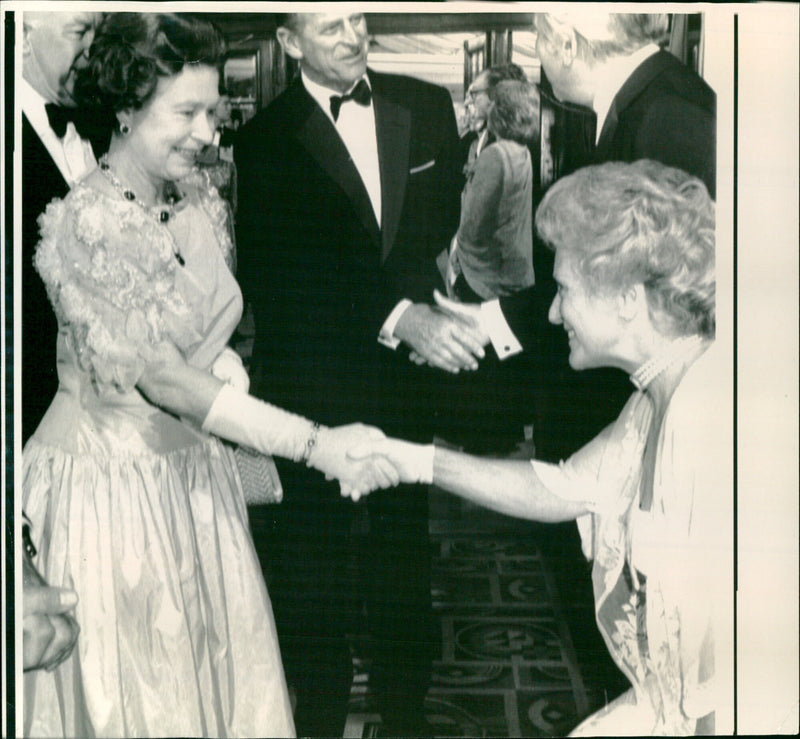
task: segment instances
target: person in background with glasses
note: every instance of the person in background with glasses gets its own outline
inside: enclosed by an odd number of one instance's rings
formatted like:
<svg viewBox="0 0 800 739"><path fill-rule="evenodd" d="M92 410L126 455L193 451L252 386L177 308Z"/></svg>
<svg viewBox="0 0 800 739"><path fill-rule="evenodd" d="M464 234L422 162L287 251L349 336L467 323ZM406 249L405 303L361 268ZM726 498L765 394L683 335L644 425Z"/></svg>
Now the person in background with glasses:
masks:
<svg viewBox="0 0 800 739"><path fill-rule="evenodd" d="M487 124L487 118L492 99L493 90L501 81L512 80L526 82L526 76L522 68L515 64L491 66L481 72L468 87L464 103L468 118L469 132L461 139L462 149L465 153L465 171L474 162L485 147L494 141L494 135L490 133Z"/></svg>

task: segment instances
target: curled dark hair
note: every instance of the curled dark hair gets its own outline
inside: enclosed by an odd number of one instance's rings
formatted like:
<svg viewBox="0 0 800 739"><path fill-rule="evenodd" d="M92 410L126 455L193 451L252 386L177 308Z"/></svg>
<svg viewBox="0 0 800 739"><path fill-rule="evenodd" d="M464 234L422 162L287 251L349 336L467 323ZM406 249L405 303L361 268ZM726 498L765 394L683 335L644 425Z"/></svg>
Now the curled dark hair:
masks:
<svg viewBox="0 0 800 739"><path fill-rule="evenodd" d="M206 65L221 71L226 51L224 38L217 28L206 20L186 14L132 13L108 13L98 28L90 50L88 65L79 72L76 81L76 95L82 104L110 108L115 112L143 107L155 90L159 79L176 75L187 65Z"/></svg>
<svg viewBox="0 0 800 739"><path fill-rule="evenodd" d="M709 337L715 335L715 207L702 181L682 171L651 160L640 160L633 163L611 162L584 168L554 183L537 209L535 221L538 233L551 248L568 250L577 257L576 265L586 285L596 294L622 290L636 283L644 284L652 320L665 334L684 335L695 333Z"/></svg>
<svg viewBox="0 0 800 739"><path fill-rule="evenodd" d="M527 78L525 72L519 65L512 63L501 65L494 65L487 68L480 74L486 74L486 80L487 94L491 100L493 97L494 90L499 83L504 81L513 80L521 82L527 82Z"/></svg>

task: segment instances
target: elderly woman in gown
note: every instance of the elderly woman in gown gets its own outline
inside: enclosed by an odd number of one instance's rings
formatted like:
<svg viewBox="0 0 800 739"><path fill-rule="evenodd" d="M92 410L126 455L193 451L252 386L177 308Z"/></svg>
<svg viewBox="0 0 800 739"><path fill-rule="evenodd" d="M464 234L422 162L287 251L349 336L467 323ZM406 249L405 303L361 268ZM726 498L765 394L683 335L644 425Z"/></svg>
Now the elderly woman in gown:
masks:
<svg viewBox="0 0 800 739"><path fill-rule="evenodd" d="M355 458L378 453L393 462L403 479L425 480L472 501L509 515L545 522L577 520L585 555L593 560L596 621L612 656L631 683L631 689L577 727L575 735L730 733L732 729L732 393L730 360L715 342L715 207L700 179L645 159L631 164L611 163L589 167L560 180L549 191L535 215L538 233L555 251L554 276L559 290L548 313L551 322L562 325L568 337L572 369L614 366L629 373L635 389L617 420L561 464L479 458L441 448L391 440L376 441L351 452Z"/></svg>
<svg viewBox="0 0 800 739"><path fill-rule="evenodd" d="M107 155L63 200L51 202L40 221L42 238L34 258L60 324L57 348L59 389L40 425L23 450L23 504L40 537L39 566L50 583L73 589L80 596L75 615L82 631L73 655L55 669L25 675L25 734L29 736L292 736L294 727L270 602L250 535L242 483L233 450L220 439L310 465L355 494L398 482L393 469L354 465L344 457L349 444L381 432L358 425L329 429L250 397L241 361L226 345L242 314L242 296L229 267L231 245L222 198L195 164L196 154L212 140L224 43L213 25L190 16L152 13L109 13L98 29L78 86L84 98L114 111L118 124Z"/></svg>

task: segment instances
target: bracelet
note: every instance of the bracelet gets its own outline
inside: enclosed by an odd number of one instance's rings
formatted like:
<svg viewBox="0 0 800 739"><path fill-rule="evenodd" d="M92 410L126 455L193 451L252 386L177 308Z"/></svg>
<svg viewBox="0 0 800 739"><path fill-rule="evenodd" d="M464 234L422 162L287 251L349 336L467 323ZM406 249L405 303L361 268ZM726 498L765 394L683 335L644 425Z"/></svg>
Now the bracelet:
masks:
<svg viewBox="0 0 800 739"><path fill-rule="evenodd" d="M317 422L313 422L310 434L306 441L304 452L301 458L303 462L308 463L310 457L317 443L318 436L320 429L320 424Z"/></svg>

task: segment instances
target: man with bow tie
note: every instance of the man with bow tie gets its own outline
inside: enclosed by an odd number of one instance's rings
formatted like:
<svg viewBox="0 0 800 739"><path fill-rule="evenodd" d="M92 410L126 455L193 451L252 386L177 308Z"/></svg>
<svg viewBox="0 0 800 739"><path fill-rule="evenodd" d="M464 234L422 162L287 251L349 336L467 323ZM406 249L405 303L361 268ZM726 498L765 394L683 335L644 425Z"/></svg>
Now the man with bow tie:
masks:
<svg viewBox="0 0 800 739"><path fill-rule="evenodd" d="M57 323L42 281L33 266L33 253L39 238L37 219L51 200L65 196L69 188L96 165L95 153L82 125L69 122L70 111L77 111L73 93L76 70L83 65L101 14L85 12L25 12L23 18L23 64L20 91L22 111L22 389L22 439L23 445L35 430L57 391L56 358ZM23 528L24 549L22 559L23 603L23 665L24 669L50 668L67 658L75 645L79 628L70 612L78 598L75 592L49 587L36 569L34 547L27 522Z"/></svg>
<svg viewBox="0 0 800 739"><path fill-rule="evenodd" d="M460 363L477 365L481 339L470 326L436 312L431 305L433 289L441 284L434 257L447 245L458 225L461 174L454 107L446 89L408 77L367 70L368 34L363 13L307 13L280 17L277 37L285 52L299 62L300 74L282 94L243 128L235 147L240 199L237 229L240 280L255 314L252 389L263 397L332 424L360 420L412 437L431 439L436 418L436 386ZM360 615L353 611L346 565L353 508L329 485L289 469L280 470L287 494L283 505L268 511L272 534L256 546L270 547L270 586L288 681L297 689L297 734L342 736L352 669L345 635ZM373 645L370 684L386 732L405 736L430 732L421 721L436 637L431 614L426 488L419 484L368 498L369 545L360 565L366 581L366 609ZM423 356L438 369L409 363L409 348Z"/></svg>
<svg viewBox="0 0 800 739"><path fill-rule="evenodd" d="M96 165L96 158L102 151L94 151L86 130L73 96L76 72L84 63L102 13L25 11L23 18L22 80L20 86L22 113L22 228L23 238L22 261L22 436L23 444L36 428L57 390L56 361L57 324L41 279L33 267L33 253L39 238L37 219L51 199L64 197L71 186ZM78 113L78 123L68 120ZM99 150L104 144L98 140L95 144ZM105 146L110 136L110 128L106 135Z"/></svg>
<svg viewBox="0 0 800 739"><path fill-rule="evenodd" d="M595 137L587 151L582 142L573 149L585 152L582 157L572 157L572 168L609 161L632 162L646 157L683 170L702 179L714 198L716 181L716 95L703 79L669 52L660 48L670 35L668 14L609 13L586 5L569 12L536 14L536 55L557 99L595 112ZM553 332L546 319L553 292L546 289L547 273L537 268L537 286L482 305L449 305L455 314L479 318L491 315L493 323L484 327L501 360L523 351L537 353L545 366L540 371L543 381L532 386L549 388L550 393L536 393L548 403L539 424L536 448L555 461L590 439L617 416L629 394L628 376L609 368L576 375L568 370L562 334L557 334L555 346L545 347L543 341L551 342ZM561 387L554 386L554 377L559 374Z"/></svg>

